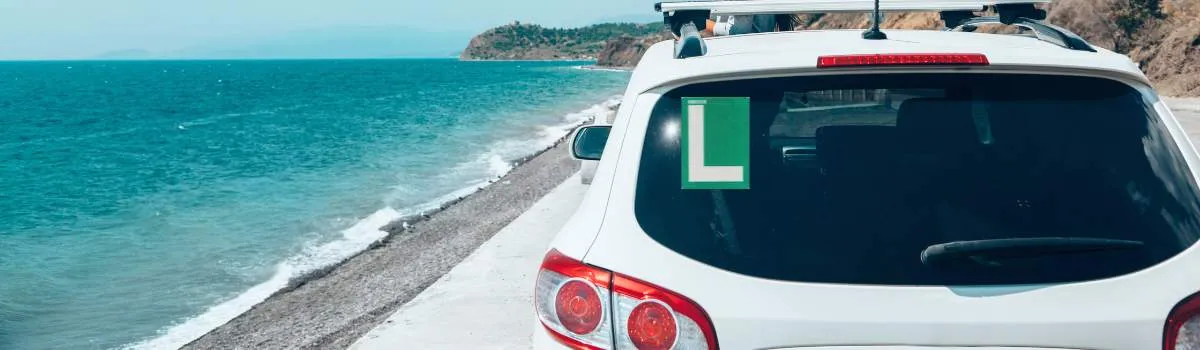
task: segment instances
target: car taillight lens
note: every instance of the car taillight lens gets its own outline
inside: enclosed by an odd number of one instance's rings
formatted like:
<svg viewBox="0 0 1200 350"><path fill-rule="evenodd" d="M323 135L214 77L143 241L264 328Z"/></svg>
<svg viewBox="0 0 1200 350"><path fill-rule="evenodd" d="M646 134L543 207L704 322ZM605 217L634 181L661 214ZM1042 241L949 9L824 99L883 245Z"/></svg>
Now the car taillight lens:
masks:
<svg viewBox="0 0 1200 350"><path fill-rule="evenodd" d="M865 54L863 55L845 55L819 56L817 66L819 68L874 66L932 65L988 65L989 61L985 55L981 54Z"/></svg>
<svg viewBox="0 0 1200 350"><path fill-rule="evenodd" d="M563 327L575 334L587 334L597 329L603 319L603 305L597 287L589 282L582 280L573 279L566 281L559 286L555 300L555 313Z"/></svg>
<svg viewBox="0 0 1200 350"><path fill-rule="evenodd" d="M575 349L612 349L612 327L606 316L609 312L611 272L584 264L552 250L544 258L535 287L535 306L540 320L544 326L558 341Z"/></svg>
<svg viewBox="0 0 1200 350"><path fill-rule="evenodd" d="M679 331L676 319L672 310L666 305L656 301L642 301L632 308L626 322L626 332L630 341L637 349L650 350L670 349L676 342Z"/></svg>
<svg viewBox="0 0 1200 350"><path fill-rule="evenodd" d="M715 332L707 315L696 303L678 294L646 282L579 262L552 249L543 261L535 289L535 304L538 316L543 325L557 341L574 349L717 349Z"/></svg>
<svg viewBox="0 0 1200 350"><path fill-rule="evenodd" d="M683 296L652 284L616 273L613 278L614 303L616 308L616 327L618 349L633 348L642 350L659 349L718 349L715 332L707 315L699 305Z"/></svg>
<svg viewBox="0 0 1200 350"><path fill-rule="evenodd" d="M1188 297L1178 304L1175 307L1168 316L1164 333L1164 350L1169 350L1200 349L1200 293Z"/></svg>

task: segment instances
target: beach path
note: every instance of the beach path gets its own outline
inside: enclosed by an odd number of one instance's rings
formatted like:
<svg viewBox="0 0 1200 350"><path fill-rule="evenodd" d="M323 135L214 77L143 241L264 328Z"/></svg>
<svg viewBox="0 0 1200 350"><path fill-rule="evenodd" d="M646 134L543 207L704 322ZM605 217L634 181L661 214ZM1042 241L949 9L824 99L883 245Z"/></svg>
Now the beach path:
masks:
<svg viewBox="0 0 1200 350"><path fill-rule="evenodd" d="M1194 144L1200 139L1200 98L1166 98L1166 103L1172 110L1181 125L1187 133Z"/></svg>
<svg viewBox="0 0 1200 350"><path fill-rule="evenodd" d="M569 178L536 203L530 209L501 230L491 239L419 295L400 308L382 324L370 331L350 348L357 350L374 350L411 348L418 345L423 349L506 349L529 348L534 323L531 294L539 264L549 242L576 209L587 188L576 175Z"/></svg>

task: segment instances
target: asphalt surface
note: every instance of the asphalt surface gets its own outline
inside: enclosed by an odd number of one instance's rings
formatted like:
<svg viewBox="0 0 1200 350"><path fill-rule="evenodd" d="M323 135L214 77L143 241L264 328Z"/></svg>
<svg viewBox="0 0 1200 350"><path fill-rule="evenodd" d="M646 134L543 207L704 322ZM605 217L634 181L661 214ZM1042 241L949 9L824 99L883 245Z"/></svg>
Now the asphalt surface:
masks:
<svg viewBox="0 0 1200 350"><path fill-rule="evenodd" d="M1178 120L1189 136L1189 137L1195 144L1200 138L1200 98L1167 98L1166 102L1173 112Z"/></svg>
<svg viewBox="0 0 1200 350"><path fill-rule="evenodd" d="M351 350L387 350L413 348L428 349L528 349L537 330L533 309L532 289L536 282L539 266L549 243L579 206L588 186L581 183L578 177L571 177L561 184L418 296L402 306L398 311L354 344Z"/></svg>

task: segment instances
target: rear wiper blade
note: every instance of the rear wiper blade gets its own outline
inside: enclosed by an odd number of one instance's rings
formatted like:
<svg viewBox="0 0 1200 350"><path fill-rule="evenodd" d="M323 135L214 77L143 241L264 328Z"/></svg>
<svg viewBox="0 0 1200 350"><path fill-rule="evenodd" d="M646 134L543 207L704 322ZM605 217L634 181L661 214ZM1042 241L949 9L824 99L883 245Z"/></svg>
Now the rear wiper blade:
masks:
<svg viewBox="0 0 1200 350"><path fill-rule="evenodd" d="M942 261L957 258L968 258L987 265L1000 265L995 259L1082 253L1115 250L1134 249L1142 247L1144 243L1140 241L1094 238L1072 237L1039 237L1037 238L1015 238L949 242L932 245L923 250L920 257L922 262L927 265L932 265Z"/></svg>

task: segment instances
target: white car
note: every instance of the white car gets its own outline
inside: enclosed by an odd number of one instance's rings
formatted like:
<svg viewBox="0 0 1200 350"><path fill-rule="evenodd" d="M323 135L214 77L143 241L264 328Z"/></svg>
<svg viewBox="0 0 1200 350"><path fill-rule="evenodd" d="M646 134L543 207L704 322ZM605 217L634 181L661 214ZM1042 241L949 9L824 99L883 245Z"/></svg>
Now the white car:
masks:
<svg viewBox="0 0 1200 350"><path fill-rule="evenodd" d="M1200 255L1193 246L1200 236L1200 189L1197 184L1198 155L1172 114L1137 65L1124 56L1092 46L1064 30L1040 22L1030 0L883 1L883 10L941 10L952 31L886 30L864 36L861 30L782 32L699 39L692 21L714 13L785 12L869 10L873 4L859 0L742 1L661 3L681 39L651 46L634 72L613 126L586 126L572 146L577 158L599 160L595 178L576 213L549 246L534 289L535 349L1027 349L1165 350L1200 349ZM1023 26L1036 36L970 33L971 26L997 22ZM1001 18L971 18L968 11L994 5Z"/></svg>

